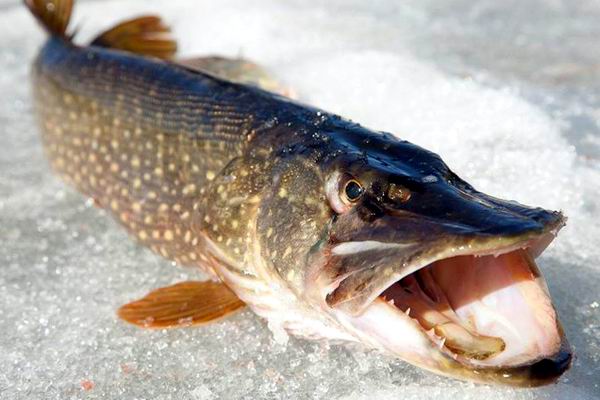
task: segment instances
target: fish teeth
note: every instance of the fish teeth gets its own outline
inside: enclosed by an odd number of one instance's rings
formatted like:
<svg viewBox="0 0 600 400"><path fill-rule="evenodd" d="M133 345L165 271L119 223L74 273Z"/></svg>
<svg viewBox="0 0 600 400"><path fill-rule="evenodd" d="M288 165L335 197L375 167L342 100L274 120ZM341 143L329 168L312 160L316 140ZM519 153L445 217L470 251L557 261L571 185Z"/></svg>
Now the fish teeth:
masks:
<svg viewBox="0 0 600 400"><path fill-rule="evenodd" d="M410 317L410 313L411 309L409 306L405 311L405 314Z"/></svg>
<svg viewBox="0 0 600 400"><path fill-rule="evenodd" d="M391 300L387 301L387 303L393 306L395 305L394 300L395 299L389 299Z"/></svg>
<svg viewBox="0 0 600 400"><path fill-rule="evenodd" d="M438 346L440 350L444 347L446 339L444 336L438 343Z"/></svg>

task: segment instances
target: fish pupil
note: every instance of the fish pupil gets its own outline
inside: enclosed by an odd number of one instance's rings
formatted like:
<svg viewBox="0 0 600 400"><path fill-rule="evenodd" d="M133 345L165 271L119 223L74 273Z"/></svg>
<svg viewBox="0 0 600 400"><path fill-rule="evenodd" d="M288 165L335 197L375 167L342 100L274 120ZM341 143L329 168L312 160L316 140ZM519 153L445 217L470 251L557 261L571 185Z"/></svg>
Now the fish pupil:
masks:
<svg viewBox="0 0 600 400"><path fill-rule="evenodd" d="M347 197L349 201L354 201L358 200L363 193L364 191L363 187L357 182L353 180L351 180L346 184L345 191L346 197Z"/></svg>

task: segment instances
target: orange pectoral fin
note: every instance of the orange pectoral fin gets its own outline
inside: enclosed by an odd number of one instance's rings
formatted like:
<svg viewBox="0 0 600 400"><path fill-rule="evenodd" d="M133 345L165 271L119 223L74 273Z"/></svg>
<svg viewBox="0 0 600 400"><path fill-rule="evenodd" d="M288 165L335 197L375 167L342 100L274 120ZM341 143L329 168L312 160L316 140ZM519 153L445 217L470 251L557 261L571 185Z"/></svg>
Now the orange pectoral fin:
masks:
<svg viewBox="0 0 600 400"><path fill-rule="evenodd" d="M129 323L146 328L171 328L206 324L217 320L231 314L245 306L243 302L228 288L224 284L211 281L187 281L170 286L153 290L143 298L127 304L119 308L118 316Z"/></svg>

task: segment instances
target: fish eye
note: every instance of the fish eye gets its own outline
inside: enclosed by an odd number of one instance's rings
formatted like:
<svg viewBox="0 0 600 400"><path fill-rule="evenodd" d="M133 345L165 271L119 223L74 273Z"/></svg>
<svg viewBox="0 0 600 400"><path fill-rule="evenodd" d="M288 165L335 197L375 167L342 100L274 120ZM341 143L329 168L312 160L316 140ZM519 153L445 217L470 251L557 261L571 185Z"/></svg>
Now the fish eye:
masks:
<svg viewBox="0 0 600 400"><path fill-rule="evenodd" d="M349 179L346 183L343 191L344 197L348 202L353 203L357 201L361 197L364 192L364 188L358 181L354 179Z"/></svg>
<svg viewBox="0 0 600 400"><path fill-rule="evenodd" d="M350 174L336 171L329 176L325 184L325 190L327 198L332 209L338 214L343 214L349 211L364 194L366 190L362 184Z"/></svg>

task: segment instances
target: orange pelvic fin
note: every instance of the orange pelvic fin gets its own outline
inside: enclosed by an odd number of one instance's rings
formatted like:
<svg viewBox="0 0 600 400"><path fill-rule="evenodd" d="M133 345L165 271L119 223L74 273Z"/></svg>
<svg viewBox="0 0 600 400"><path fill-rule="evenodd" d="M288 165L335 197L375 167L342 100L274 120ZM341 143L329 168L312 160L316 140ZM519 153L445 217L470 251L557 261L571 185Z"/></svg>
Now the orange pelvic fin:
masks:
<svg viewBox="0 0 600 400"><path fill-rule="evenodd" d="M225 284L211 281L187 281L170 286L153 290L144 297L121 307L118 311L118 316L129 323L146 328L172 328L206 324L218 320L231 314L246 306Z"/></svg>

